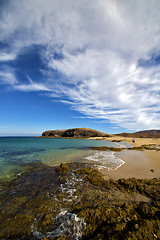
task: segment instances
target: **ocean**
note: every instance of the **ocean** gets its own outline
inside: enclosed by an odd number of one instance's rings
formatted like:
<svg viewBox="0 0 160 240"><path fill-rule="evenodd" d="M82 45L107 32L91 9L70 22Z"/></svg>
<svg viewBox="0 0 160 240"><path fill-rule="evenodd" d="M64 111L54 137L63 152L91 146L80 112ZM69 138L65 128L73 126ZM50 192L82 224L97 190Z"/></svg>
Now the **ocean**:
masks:
<svg viewBox="0 0 160 240"><path fill-rule="evenodd" d="M124 162L120 159L116 158L112 152L101 152L89 149L90 146L100 146L117 147L119 143L113 143L108 141L100 140L76 139L65 139L45 138L23 137L0 137L0 179L11 179L18 175L27 170L27 166L32 163L36 162L40 162L46 165L53 166L57 166L62 162L64 163L78 161L88 162L89 161L98 166L98 168L108 168L108 170L113 170L121 166Z"/></svg>

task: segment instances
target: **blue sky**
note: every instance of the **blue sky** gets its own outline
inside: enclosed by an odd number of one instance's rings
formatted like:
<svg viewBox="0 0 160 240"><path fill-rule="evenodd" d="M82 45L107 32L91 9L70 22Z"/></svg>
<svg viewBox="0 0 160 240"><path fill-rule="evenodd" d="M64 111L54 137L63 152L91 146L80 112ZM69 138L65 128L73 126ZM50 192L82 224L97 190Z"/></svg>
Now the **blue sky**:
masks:
<svg viewBox="0 0 160 240"><path fill-rule="evenodd" d="M160 129L160 19L160 0L137 0L133 1L103 0L84 1L64 0L27 0L0 0L0 135L40 135L43 131L51 129L63 129L77 127L90 127L108 133L131 132L146 129Z"/></svg>

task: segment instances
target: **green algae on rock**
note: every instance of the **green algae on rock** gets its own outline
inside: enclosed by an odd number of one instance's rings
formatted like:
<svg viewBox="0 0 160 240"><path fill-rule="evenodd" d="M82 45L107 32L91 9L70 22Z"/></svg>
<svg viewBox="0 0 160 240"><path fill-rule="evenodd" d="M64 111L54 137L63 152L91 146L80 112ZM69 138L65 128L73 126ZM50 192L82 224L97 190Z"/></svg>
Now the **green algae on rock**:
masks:
<svg viewBox="0 0 160 240"><path fill-rule="evenodd" d="M77 173L81 174L84 178L92 183L92 184L100 186L101 185L105 182L101 173L97 170L92 167L87 167L83 168L77 171Z"/></svg>
<svg viewBox="0 0 160 240"><path fill-rule="evenodd" d="M15 180L8 182L3 182L3 187L0 192L0 239L21 239L32 240L38 239L49 240L53 239L62 240L96 240L105 239L109 240L130 239L136 239L140 240L149 239L160 239L160 190L159 186L160 182L160 178L149 180L139 180L135 178L105 181L100 173L89 165L81 163L73 163L65 165L64 169L68 171L57 172L56 169L42 164L30 166L28 172L24 173ZM139 199L134 198L139 193Z"/></svg>
<svg viewBox="0 0 160 240"><path fill-rule="evenodd" d="M85 192L87 192L81 200L82 203L78 203L75 207L74 212L78 211L79 216L84 218L87 224L86 226L85 235L84 239L140 239L155 239L155 235L159 240L160 234L160 229L159 225L160 221L159 212L160 211L159 204L160 194L160 190L157 184L160 183L160 179L146 180L128 179L128 184L126 184L122 181L113 181L112 179L111 189L103 188L102 189L102 185L98 186L93 180L94 187L89 185ZM133 197L137 192L146 195L152 199L148 202L142 201L142 198L139 202L135 202ZM91 170L87 171L82 169L81 172L88 175ZM119 193L115 196L117 197L117 201L115 201L114 196L115 193ZM122 200L120 197L121 193L125 194ZM149 228L148 233L145 228L145 225ZM86 181L88 178L91 184L90 177L87 176ZM154 191L151 190L155 183ZM149 181L152 184L149 188ZM126 195L126 191L130 195ZM147 184L147 187L144 185ZM128 196L128 199L125 197ZM93 191L91 190L93 187Z"/></svg>
<svg viewBox="0 0 160 240"><path fill-rule="evenodd" d="M109 147L105 146L99 147L91 146L91 149L95 150L106 151L120 152L124 150L133 150L138 151L151 150L160 151L160 148L155 147L157 146L149 145L144 145L135 147L124 148L126 147L121 148Z"/></svg>
<svg viewBox="0 0 160 240"><path fill-rule="evenodd" d="M60 166L56 167L56 172L59 173L65 173L69 171L69 169L67 165L63 163L61 163Z"/></svg>
<svg viewBox="0 0 160 240"><path fill-rule="evenodd" d="M126 148L121 148L109 147L105 146L99 147L91 146L91 149L96 150L104 151L111 150L109 151L119 152L123 150L126 150Z"/></svg>

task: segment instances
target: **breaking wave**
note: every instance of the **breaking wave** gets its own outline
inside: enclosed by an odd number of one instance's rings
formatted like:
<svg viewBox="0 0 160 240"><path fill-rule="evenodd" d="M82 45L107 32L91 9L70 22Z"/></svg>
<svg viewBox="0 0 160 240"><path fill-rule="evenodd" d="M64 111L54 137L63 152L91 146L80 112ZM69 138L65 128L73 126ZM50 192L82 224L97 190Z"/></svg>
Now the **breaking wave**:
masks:
<svg viewBox="0 0 160 240"><path fill-rule="evenodd" d="M96 165L98 168L99 169L107 168L109 170L107 171L115 170L123 165L125 162L119 158L114 155L114 152L99 151L92 155L86 157L84 158L90 161L95 163L96 161Z"/></svg>

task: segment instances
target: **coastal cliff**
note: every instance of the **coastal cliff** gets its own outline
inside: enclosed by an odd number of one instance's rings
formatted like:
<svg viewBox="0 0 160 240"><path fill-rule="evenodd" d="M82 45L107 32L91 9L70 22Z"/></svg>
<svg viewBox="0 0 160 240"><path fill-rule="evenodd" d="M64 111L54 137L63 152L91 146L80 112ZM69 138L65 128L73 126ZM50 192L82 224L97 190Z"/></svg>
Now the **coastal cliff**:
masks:
<svg viewBox="0 0 160 240"><path fill-rule="evenodd" d="M72 128L74 129L57 130L49 130L42 133L42 137L47 137L64 138L81 138L98 137L110 137L111 135L101 132L98 131L93 129L85 128Z"/></svg>

